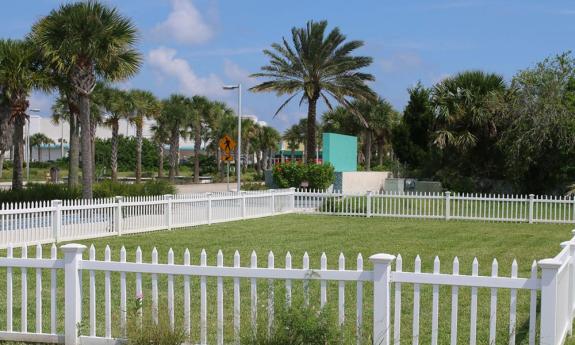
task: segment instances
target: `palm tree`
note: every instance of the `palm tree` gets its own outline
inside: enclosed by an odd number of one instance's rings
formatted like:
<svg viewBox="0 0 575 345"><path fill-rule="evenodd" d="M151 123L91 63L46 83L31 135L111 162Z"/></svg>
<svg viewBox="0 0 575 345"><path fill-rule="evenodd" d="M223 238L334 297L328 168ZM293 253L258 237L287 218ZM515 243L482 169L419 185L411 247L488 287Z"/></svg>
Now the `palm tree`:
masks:
<svg viewBox="0 0 575 345"><path fill-rule="evenodd" d="M273 50L264 49L264 54L270 58L270 64L261 68L262 72L253 74L252 77L261 77L269 80L249 89L256 92L275 92L279 97L286 94L291 96L277 109L276 114L295 97L301 94L300 105L303 101L308 103L307 123L306 154L308 162L313 162L316 150L316 112L317 102L321 98L331 110L330 98L345 106L349 106L351 99L368 100L373 99L375 95L365 82L375 80L372 75L359 71L372 63L372 59L368 57L349 55L355 50L363 46L363 42L354 40L346 42L346 38L337 27L325 35L327 21L314 22L309 20L305 28L292 28L292 46L285 37L282 43L272 43Z"/></svg>
<svg viewBox="0 0 575 345"><path fill-rule="evenodd" d="M3 133L0 137L0 178L2 178L5 153L11 149L12 145L12 136L14 128L13 123L11 120L11 111L8 100L6 96L2 90L2 86L0 84L0 133Z"/></svg>
<svg viewBox="0 0 575 345"><path fill-rule="evenodd" d="M170 166L169 173L169 178L171 182L174 182L177 174L177 170L179 163L179 142L182 130L189 122L189 117L191 112L191 108L190 106L191 100L183 95L173 94L168 99L163 101L162 110L161 115L158 120L164 126L165 126L168 133L170 147L169 162Z"/></svg>
<svg viewBox="0 0 575 345"><path fill-rule="evenodd" d="M36 45L40 48L45 59L59 74L68 76L68 83L78 95L78 105L80 124L83 129L81 140L83 192L83 198L92 198L93 169L92 154L92 131L90 109L90 97L98 79L117 81L130 77L137 72L141 63L141 56L134 48L137 36L136 29L130 19L123 16L115 9L94 1L64 4L34 25L31 33Z"/></svg>
<svg viewBox="0 0 575 345"><path fill-rule="evenodd" d="M234 112L223 103L215 102L216 108L217 111L212 112L208 120L209 131L207 139L208 143L207 149L211 152L215 153L218 163L218 169L223 177L224 174L224 166L221 161L221 151L218 145L220 139L227 135L234 137L233 133L237 133L237 118L234 114Z"/></svg>
<svg viewBox="0 0 575 345"><path fill-rule="evenodd" d="M68 122L69 126L69 147L68 156L69 160L68 165L68 186L73 187L77 186L78 182L79 163L80 129L78 122L78 116L77 97L75 93L64 87L60 89L60 95L56 100L52 107L52 122L55 124L59 124L64 121Z"/></svg>
<svg viewBox="0 0 575 345"><path fill-rule="evenodd" d="M156 118L156 123L151 126L152 136L152 141L156 144L158 151L159 158L158 163L158 178L163 178L164 160L164 151L165 145L169 144L169 132L164 119L163 120L160 114Z"/></svg>
<svg viewBox="0 0 575 345"><path fill-rule="evenodd" d="M475 147L481 138L494 137L497 133L496 119L487 102L499 93L505 91L506 87L503 77L496 74L491 74L480 71L466 71L444 80L435 86L432 92L432 102L435 108L436 120L436 130L434 136L434 143L440 148L452 147L461 152L465 152L471 148Z"/></svg>
<svg viewBox="0 0 575 345"><path fill-rule="evenodd" d="M295 152L298 148L301 143L301 138L300 131L297 125L293 125L284 132L283 139L287 142L287 146L288 148L291 152L291 156L290 160L293 162L295 159Z"/></svg>
<svg viewBox="0 0 575 345"><path fill-rule="evenodd" d="M156 117L160 111L160 103L157 99L151 92L142 90L130 90L129 95L132 100L134 108L134 111L129 120L136 126L136 183L140 183L142 175L142 154L143 132L144 120Z"/></svg>
<svg viewBox="0 0 575 345"><path fill-rule="evenodd" d="M10 111L10 121L14 124L13 143L14 157L13 162L14 166L13 170L12 189L19 190L23 188L23 165L24 143L24 127L28 116L26 112L29 106L28 96L31 90L42 85L42 75L34 68L38 58L32 44L28 41L14 40L0 40L0 87L5 103L9 105Z"/></svg>
<svg viewBox="0 0 575 345"><path fill-rule="evenodd" d="M127 119L133 112L134 107L133 102L130 96L127 92L113 88L106 88L103 92L102 106L105 110L107 114L104 119L104 124L112 129L111 146L111 178L113 182L117 182L118 172L118 150L119 128L119 123L121 119Z"/></svg>
<svg viewBox="0 0 575 345"><path fill-rule="evenodd" d="M42 154L41 148L42 150L42 145L49 145L54 143L54 141L53 140L42 133L36 133L30 137L29 142L29 156L32 160L32 151L35 146L37 149L37 157L38 161L42 161Z"/></svg>
<svg viewBox="0 0 575 345"><path fill-rule="evenodd" d="M261 156L260 166L261 170L268 170L271 166L270 162L273 157L273 153L277 150L281 136L277 130L272 127L259 125L258 128L258 145L260 150Z"/></svg>
<svg viewBox="0 0 575 345"><path fill-rule="evenodd" d="M210 115L208 114L213 111L214 104L204 96L193 96L191 100L191 111L187 127L191 128L190 136L194 143L194 183L199 183L200 168L199 163L199 158L202 141L202 134L206 131L207 121Z"/></svg>

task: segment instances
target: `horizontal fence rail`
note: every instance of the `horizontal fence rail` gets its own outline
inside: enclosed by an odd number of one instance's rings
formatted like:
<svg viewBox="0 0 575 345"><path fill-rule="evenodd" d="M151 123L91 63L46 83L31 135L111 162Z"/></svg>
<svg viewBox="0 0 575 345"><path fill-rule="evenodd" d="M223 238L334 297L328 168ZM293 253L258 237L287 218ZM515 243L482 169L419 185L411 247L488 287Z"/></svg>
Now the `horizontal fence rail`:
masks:
<svg viewBox="0 0 575 345"><path fill-rule="evenodd" d="M349 216L382 217L457 220L472 220L502 222L555 223L564 224L575 223L575 198L562 196L510 195L477 194L465 193L439 193L417 192L401 193L397 192L361 193L347 193L304 189L296 190L294 203L296 211L301 212Z"/></svg>
<svg viewBox="0 0 575 345"><path fill-rule="evenodd" d="M87 200L73 200L0 204L0 248L6 248L8 244L18 245L26 243L47 243L77 240L185 227L281 214L293 211L294 189L279 190L209 193L182 195L171 195L136 197L121 197Z"/></svg>
<svg viewBox="0 0 575 345"><path fill-rule="evenodd" d="M162 317L171 327L180 326L191 344L217 344L238 343L246 328L252 332L259 326L268 334L273 334L273 321L278 311L300 300L306 305L333 309L341 330L350 329L353 339L350 343L383 345L408 343L499 344L561 345L571 332L575 306L575 237L562 244L563 248L555 257L532 263L527 277L519 277L519 264L513 259L509 276L501 276L499 262L494 259L489 266L489 274L480 276L477 258L468 268L461 267L457 256L446 269L437 256L428 272L422 271L422 260L418 255L410 266L400 255L376 254L369 257L370 270L365 270L362 254L356 255L351 265L342 253L328 265L328 256L310 257L306 252L298 259L290 253L280 257L269 251L262 262L254 251L242 260L239 251L227 256L220 250L215 255L215 264L205 251L193 254L189 251L160 253L154 248L146 254L139 247L131 254L123 247L114 251L108 246L102 251L76 244L60 246L61 256L53 243L46 255L41 244L35 245L33 257L28 255L28 247L15 248L8 246L5 257L0 258L0 272L7 280L0 305L5 311L5 322L0 323L0 340L76 344L109 344L125 338L131 323L146 320L157 323Z"/></svg>

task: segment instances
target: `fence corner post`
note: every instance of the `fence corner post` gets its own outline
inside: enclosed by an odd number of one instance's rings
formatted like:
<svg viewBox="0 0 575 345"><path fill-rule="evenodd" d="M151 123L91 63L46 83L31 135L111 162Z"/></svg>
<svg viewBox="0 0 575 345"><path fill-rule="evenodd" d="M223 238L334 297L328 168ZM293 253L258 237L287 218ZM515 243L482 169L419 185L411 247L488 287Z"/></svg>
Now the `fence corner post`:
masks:
<svg viewBox="0 0 575 345"><path fill-rule="evenodd" d="M119 237L122 235L122 221L123 217L122 212L122 206L124 198L123 196L116 196L115 199L117 206L116 205L115 217L116 231Z"/></svg>
<svg viewBox="0 0 575 345"><path fill-rule="evenodd" d="M533 222L533 218L534 200L534 194L529 194L529 211L528 220L529 224L532 224Z"/></svg>
<svg viewBox="0 0 575 345"><path fill-rule="evenodd" d="M446 191L445 194L445 219L446 221L450 219L451 217L450 207L451 193L450 191Z"/></svg>
<svg viewBox="0 0 575 345"><path fill-rule="evenodd" d="M81 294L80 271L80 267L82 259L82 254L85 250L86 246L78 244L67 244L60 247L64 255L65 295L65 344L70 345L79 345L79 328L81 320Z"/></svg>
<svg viewBox="0 0 575 345"><path fill-rule="evenodd" d="M289 187L291 196L290 203L290 208L293 213L295 210L295 203L296 189L295 187L291 187L290 188Z"/></svg>
<svg viewBox="0 0 575 345"><path fill-rule="evenodd" d="M59 236L61 232L62 222L62 209L61 211L62 201L60 200L52 200L52 207L54 208L52 221L53 235L54 242L57 243L59 242Z"/></svg>
<svg viewBox="0 0 575 345"><path fill-rule="evenodd" d="M367 196L366 213L366 217L369 218L372 216L372 191L367 191Z"/></svg>
<svg viewBox="0 0 575 345"><path fill-rule="evenodd" d="M169 194L164 194L164 199L166 202L164 211L165 223L168 230L172 230L172 205L173 195Z"/></svg>
<svg viewBox="0 0 575 345"><path fill-rule="evenodd" d="M542 271L541 280L541 304L540 343L541 345L558 344L557 333L557 311L558 303L565 303L565 301L559 301L557 287L558 289L558 284L557 275L562 262L554 259L545 259L539 261L538 264Z"/></svg>
<svg viewBox="0 0 575 345"><path fill-rule="evenodd" d="M374 283L373 292L374 296L373 335L373 343L380 345L390 345L390 294L391 284L390 280L391 276L391 263L395 260L395 255L385 254L375 254L369 258L374 267L373 273L374 277Z"/></svg>
<svg viewBox="0 0 575 345"><path fill-rule="evenodd" d="M571 321L575 316L575 268L575 239L570 239L572 240L561 243L561 247L568 247L569 255L569 270L568 299L568 314ZM572 336L573 332L573 322L569 322L568 331L569 336ZM575 230L572 230L572 234L575 234Z"/></svg>
<svg viewBox="0 0 575 345"><path fill-rule="evenodd" d="M274 189L270 189L269 191L271 194L271 214L273 215L275 212L275 191Z"/></svg>
<svg viewBox="0 0 575 345"><path fill-rule="evenodd" d="M212 219L212 194L211 192L207 192L206 194L207 198L207 203L208 201L207 208L207 217L208 225L211 225Z"/></svg>
<svg viewBox="0 0 575 345"><path fill-rule="evenodd" d="M242 219L245 219L246 217L246 198L245 191L240 191L241 201L241 215Z"/></svg>

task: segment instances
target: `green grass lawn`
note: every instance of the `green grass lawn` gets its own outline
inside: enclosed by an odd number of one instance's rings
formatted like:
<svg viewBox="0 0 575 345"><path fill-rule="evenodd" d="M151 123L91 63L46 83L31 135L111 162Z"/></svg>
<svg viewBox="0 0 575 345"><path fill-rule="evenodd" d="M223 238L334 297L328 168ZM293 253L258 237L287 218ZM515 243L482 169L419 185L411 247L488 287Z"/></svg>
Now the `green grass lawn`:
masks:
<svg viewBox="0 0 575 345"><path fill-rule="evenodd" d="M157 247L160 262L166 263L168 249L173 247L176 263L182 263L185 247L192 253L192 264L198 264L202 247L208 252L208 265L216 265L216 251L223 250L225 266L232 266L234 250L239 250L242 266L248 266L251 250L257 251L259 267L267 266L267 255L270 250L275 253L275 267L284 267L286 251L291 251L294 268L301 268L304 251L309 252L311 268L319 269L321 252L326 252L329 268L336 269L339 252L345 253L347 269L355 270L356 254L363 253L366 271L372 269L367 257L376 253L402 254L404 271L413 271L415 255L421 255L423 271L431 272L435 255L441 257L441 272L451 272L453 257L458 256L460 264L460 274L470 274L472 259L478 257L481 275L490 275L493 257L499 261L499 276L509 276L513 259L518 260L520 277L528 277L532 261L553 256L560 251L560 243L570 238L571 225L507 224L478 222L402 220L375 218L354 218L330 216L286 215L275 217L226 223L208 226L119 237L113 237L80 242L87 245L94 244L97 250L97 259L103 259L105 245L111 245L113 260L118 260L121 246L126 246L129 261L133 261L137 245L142 247L144 262L150 262L153 247ZM439 344L449 343L451 302L451 287L442 287L440 294ZM404 283L402 291L402 344L411 344L413 287ZM509 291L499 290L497 322L498 326L497 344L508 344L509 318ZM430 343L431 325L431 286L424 286L421 291L420 344ZM470 288L459 288L459 344L468 344ZM489 289L480 289L477 344L488 344ZM528 344L527 331L529 303L529 294L525 291L518 293L517 344ZM216 283L214 278L208 278L208 321L209 343L215 343L216 303ZM232 279L224 279L225 323L224 328L227 340L232 340ZM192 280L192 340L197 342L199 338L199 278ZM355 322L355 284L346 284L346 334L352 334ZM97 305L98 335L104 335L104 308L103 273L98 273ZM114 335L119 335L119 274L112 274L113 318ZM372 318L372 284L364 284L364 314L365 334L370 334ZM29 303L28 312L29 331L34 331L34 271L28 270ZM249 323L249 282L242 279L242 324L245 330ZM19 330L20 314L20 271L15 269L14 328ZM259 315L266 315L268 281L258 281ZM183 277L176 277L176 317L181 320L183 312ZM44 276L44 328L49 330L49 277L47 272ZM337 282L328 284L328 308L337 310ZM0 331L5 329L5 284L1 283L0 289ZM145 311L150 309L151 294L150 277L144 276ZM275 284L276 306L284 301L284 282L278 280ZM319 282L312 282L310 288L310 302L319 305ZM88 274L84 273L84 316L87 324L88 306ZM161 304L165 306L167 279L161 276L159 288ZM294 299L302 297L302 282L293 282ZM135 284L134 276L128 274L128 296L134 296ZM60 331L63 323L63 292L59 296ZM0 280L4 280L6 270L0 270ZM29 248L29 257L35 255L34 248ZM44 247L44 256L48 255L50 247Z"/></svg>

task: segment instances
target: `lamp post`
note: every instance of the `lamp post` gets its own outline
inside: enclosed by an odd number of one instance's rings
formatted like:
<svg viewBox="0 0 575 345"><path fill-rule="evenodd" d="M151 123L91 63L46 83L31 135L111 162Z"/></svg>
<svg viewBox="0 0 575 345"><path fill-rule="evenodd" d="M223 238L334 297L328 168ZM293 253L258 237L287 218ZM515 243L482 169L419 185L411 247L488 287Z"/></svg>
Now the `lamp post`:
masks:
<svg viewBox="0 0 575 345"><path fill-rule="evenodd" d="M223 86L223 90L233 90L238 89L238 122L237 145L236 164L237 186L237 192L239 193L241 189L241 183L240 179L241 169L241 107L242 87L240 83L236 85L227 85Z"/></svg>

